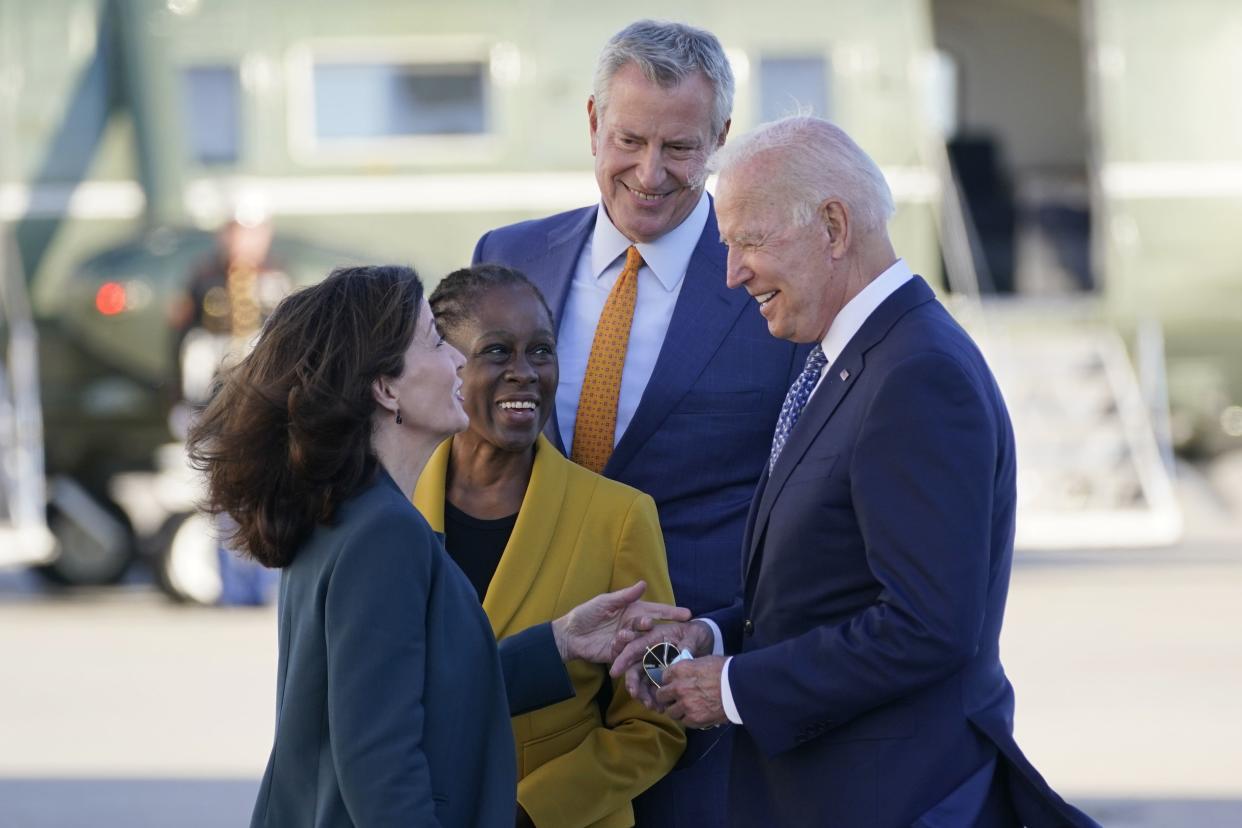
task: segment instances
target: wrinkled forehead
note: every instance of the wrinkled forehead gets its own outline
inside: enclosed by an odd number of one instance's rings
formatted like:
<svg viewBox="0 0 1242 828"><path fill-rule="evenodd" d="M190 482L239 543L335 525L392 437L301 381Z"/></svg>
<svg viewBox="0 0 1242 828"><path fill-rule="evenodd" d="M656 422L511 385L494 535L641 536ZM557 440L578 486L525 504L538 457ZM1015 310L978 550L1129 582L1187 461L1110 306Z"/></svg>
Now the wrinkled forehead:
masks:
<svg viewBox="0 0 1242 828"><path fill-rule="evenodd" d="M707 136L712 131L715 100L715 91L711 81L702 71L697 70L674 83L650 79L636 63L630 62L621 67L608 82L607 95L599 102L601 114L610 121L650 120L657 124L669 125L675 123L681 131L692 127Z"/></svg>

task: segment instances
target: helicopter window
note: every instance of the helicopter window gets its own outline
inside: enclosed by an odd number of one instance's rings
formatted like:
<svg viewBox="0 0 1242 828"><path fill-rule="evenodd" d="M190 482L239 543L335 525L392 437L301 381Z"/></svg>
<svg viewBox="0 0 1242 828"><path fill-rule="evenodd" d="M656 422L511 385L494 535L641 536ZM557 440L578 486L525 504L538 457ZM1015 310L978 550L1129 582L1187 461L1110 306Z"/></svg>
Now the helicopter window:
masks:
<svg viewBox="0 0 1242 828"><path fill-rule="evenodd" d="M203 165L233 164L238 161L240 153L240 131L239 127L240 87L237 67L228 65L186 67L181 73L184 113L189 153L192 159Z"/></svg>
<svg viewBox="0 0 1242 828"><path fill-rule="evenodd" d="M759 63L759 103L762 121L769 121L809 109L811 114L824 118L831 118L829 91L829 67L827 59L821 55L803 56L762 56Z"/></svg>
<svg viewBox="0 0 1242 828"><path fill-rule="evenodd" d="M482 62L456 62L452 63L317 63L313 69L315 138L322 141L437 135L475 135L487 132L486 103L486 64Z"/></svg>

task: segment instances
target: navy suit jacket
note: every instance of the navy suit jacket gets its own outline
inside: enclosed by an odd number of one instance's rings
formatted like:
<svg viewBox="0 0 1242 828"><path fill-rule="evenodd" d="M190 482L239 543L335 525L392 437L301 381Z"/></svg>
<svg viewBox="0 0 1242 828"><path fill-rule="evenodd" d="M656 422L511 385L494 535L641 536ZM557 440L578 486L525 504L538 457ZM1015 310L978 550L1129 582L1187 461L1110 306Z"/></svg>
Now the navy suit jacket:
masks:
<svg viewBox="0 0 1242 828"><path fill-rule="evenodd" d="M735 741L731 786L731 815L737 825L800 825L812 813L819 824L836 826L908 826L919 822L994 758L1012 804L1027 826L1093 824L1054 793L1020 752L1012 737L1014 696L999 659L998 643L1012 562L1016 494L1014 440L1005 403L980 352L917 276L883 302L833 364L803 413L770 477L764 473L748 516L743 561L743 599L734 608L714 614L735 657L728 668L731 691L744 724Z"/></svg>
<svg viewBox="0 0 1242 828"><path fill-rule="evenodd" d="M665 540L670 577L678 603L698 614L730 604L735 598L740 577L738 551L749 502L768 455L777 416L790 383L801 369L807 349L771 337L756 305L744 290L730 290L725 283L726 252L712 210L690 261L657 363L633 418L602 473L648 494L656 501ZM581 251L593 231L597 208L593 206L493 230L481 238L474 251L474 262L501 263L521 270L539 287L560 322ZM566 449L553 415L547 430L550 439L563 453Z"/></svg>
<svg viewBox="0 0 1242 828"><path fill-rule="evenodd" d="M383 469L372 484L342 504L332 525L318 526L281 576L276 734L251 826L488 826L514 824L517 769L505 685L490 626L468 579L450 560L430 527ZM568 680L546 624L515 637L508 649L524 680L514 683L514 708L554 700ZM548 668L552 686L541 690L533 662Z"/></svg>

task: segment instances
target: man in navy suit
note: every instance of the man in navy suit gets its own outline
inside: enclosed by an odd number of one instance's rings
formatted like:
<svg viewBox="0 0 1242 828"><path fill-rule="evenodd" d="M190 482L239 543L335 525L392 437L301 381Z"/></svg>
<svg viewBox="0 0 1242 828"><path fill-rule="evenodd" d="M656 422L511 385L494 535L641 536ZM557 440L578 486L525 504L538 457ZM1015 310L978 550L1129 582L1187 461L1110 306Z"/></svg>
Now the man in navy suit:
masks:
<svg viewBox="0 0 1242 828"><path fill-rule="evenodd" d="M735 826L1049 826L1094 824L1052 791L1019 750L1012 736L1014 696L999 659L999 637L1013 554L1015 503L1014 439L1004 401L979 350L893 250L885 227L893 212L892 196L877 166L844 132L819 118L797 117L767 125L719 153L718 217L728 252L727 283L752 297L774 337L815 345L785 401L746 524L740 601L703 619L657 630L629 646L613 669L624 669L650 640L675 638L698 656L666 670L652 703L693 728L736 723L729 802ZM627 683L643 694L639 670L631 668Z"/></svg>
<svg viewBox="0 0 1242 828"><path fill-rule="evenodd" d="M706 158L724 142L729 128L734 81L719 40L707 32L679 24L639 21L613 36L600 56L587 112L600 204L491 231L476 246L474 262L500 262L524 271L542 290L558 318L560 383L548 436L563 451L572 451L588 360L604 306L623 270L629 247L635 247L642 259L616 409L613 451L599 472L650 494L657 504L667 550L669 571L678 603L700 613L731 602L740 576L738 556L748 503L764 464L781 401L804 356L793 344L769 337L757 308L743 292L728 290L724 277L726 254L704 184ZM693 734L682 765L635 803L639 826L722 826L729 742Z"/></svg>

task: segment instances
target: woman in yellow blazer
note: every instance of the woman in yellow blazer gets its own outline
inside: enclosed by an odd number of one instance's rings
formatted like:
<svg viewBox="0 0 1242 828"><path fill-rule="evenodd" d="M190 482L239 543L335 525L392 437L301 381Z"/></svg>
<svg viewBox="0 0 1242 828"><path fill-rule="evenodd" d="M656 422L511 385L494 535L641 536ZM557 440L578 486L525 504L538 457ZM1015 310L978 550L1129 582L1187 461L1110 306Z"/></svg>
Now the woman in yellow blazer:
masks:
<svg viewBox="0 0 1242 828"><path fill-rule="evenodd" d="M516 271L496 265L481 265L446 276L429 300L443 336L467 357L461 390L471 426L438 447L419 480L413 501L435 530L445 532L448 551L474 583L497 639L558 616L587 599L641 579L648 583L647 599L672 604L673 598L655 504L648 495L577 466L540 434L554 406L558 375L553 318L537 288ZM671 720L644 707L626 692L623 680L611 681L604 666L575 661L567 665L575 694L567 701L512 719L518 761L518 823L547 828L634 825L631 801L671 769L684 749L685 735Z"/></svg>

